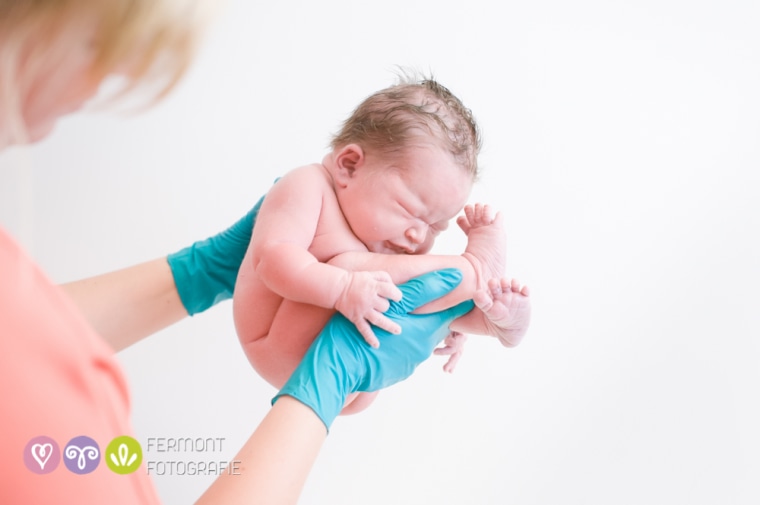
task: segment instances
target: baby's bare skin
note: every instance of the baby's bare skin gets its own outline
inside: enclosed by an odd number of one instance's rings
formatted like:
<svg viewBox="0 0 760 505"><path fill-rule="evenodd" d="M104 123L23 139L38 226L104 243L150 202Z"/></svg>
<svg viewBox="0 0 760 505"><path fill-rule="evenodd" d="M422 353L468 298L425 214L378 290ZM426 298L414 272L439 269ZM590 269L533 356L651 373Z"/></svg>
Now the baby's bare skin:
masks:
<svg viewBox="0 0 760 505"><path fill-rule="evenodd" d="M497 337L504 346L511 347L518 345L526 333L530 322L531 312L528 286L522 286L518 280L504 278L488 280L488 290L477 292L474 297L475 304L486 316L483 320L487 330L487 334Z"/></svg>
<svg viewBox="0 0 760 505"><path fill-rule="evenodd" d="M477 333L496 337L504 346L513 347L518 344L527 331L530 319L529 287L520 285L519 281L505 278L506 240L500 213L493 215L492 209L487 205L476 204L475 206L465 206L464 215L457 219L458 226L468 235L468 242L464 256L468 257L478 273L480 279L485 279L485 285L478 281L478 288L474 294L473 299L479 311L474 311L452 323L452 333ZM458 360L462 353L455 350L452 354L452 359Z"/></svg>
<svg viewBox="0 0 760 505"><path fill-rule="evenodd" d="M234 300L235 318L238 335L249 359L260 374L276 387L281 387L298 363L313 339L324 326L334 311L285 299L269 290L258 280L253 269L253 263L250 250L241 267ZM478 276L490 273L482 266L488 263L487 258L479 259L480 251L489 251L485 244L474 247L468 256L383 254L360 251L355 239L348 234L332 233L329 238L322 234L309 250L319 259L333 266L352 271L386 271L394 283L399 284L424 273L443 268L459 268L464 275L461 285L444 297L429 304L422 309L426 312L434 312L472 298L479 288ZM472 233L474 242L484 242L486 233ZM335 246L347 248L348 252L327 259L336 252ZM467 331L480 333L479 329L467 326ZM334 222L330 227L334 230L341 229ZM322 202L332 202L327 196ZM331 211L325 211L323 215L332 215Z"/></svg>
<svg viewBox="0 0 760 505"><path fill-rule="evenodd" d="M457 223L468 237L468 241L464 255L474 266L478 275L478 289L485 289L488 279L501 278L505 273L506 249L506 237L501 214L495 213L489 205L476 204L464 206L464 215L457 217Z"/></svg>
<svg viewBox="0 0 760 505"><path fill-rule="evenodd" d="M375 229L354 207L365 205L360 191L384 205L387 199L377 199L378 185L361 187L342 200L339 195L341 180L352 181L341 173L339 155L289 173L270 191L258 217L251 246L241 266L233 303L236 328L247 357L259 374L273 386L281 388L336 308L344 312L337 303L344 277L378 284L367 291L370 308L380 314L387 309L388 299L393 295L386 285L400 284L424 273L444 268L459 268L464 280L454 291L423 308L425 312L438 311L479 295L484 307L491 298L494 308L503 301L488 289L488 280L502 278L505 261L505 235L500 215L494 214L487 205L466 206L458 224L469 238L465 254L448 256L426 254L446 220L453 218L468 196L471 180L454 164L448 163L447 156L423 147L419 152L412 179L401 171L401 181L393 182L394 172L384 172L380 184L388 186L384 198L401 198L398 206L389 206L383 214L404 223L397 233L391 228L387 241L363 242L355 233L362 225L364 235L370 238ZM511 319L497 310L493 321L477 308L452 324L451 331L498 335L514 333ZM451 355L445 369L452 371L459 357L464 338L448 338L444 348ZM363 393L350 399L344 414L360 411L371 403L375 395ZM367 243L373 243L381 251L369 252ZM410 234L402 232L409 225Z"/></svg>

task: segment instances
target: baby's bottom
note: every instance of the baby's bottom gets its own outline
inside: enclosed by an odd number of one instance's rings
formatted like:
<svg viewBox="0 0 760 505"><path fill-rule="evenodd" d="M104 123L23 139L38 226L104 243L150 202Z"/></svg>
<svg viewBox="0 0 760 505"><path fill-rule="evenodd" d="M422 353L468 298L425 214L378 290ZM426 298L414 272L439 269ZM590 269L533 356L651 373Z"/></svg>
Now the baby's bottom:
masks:
<svg viewBox="0 0 760 505"><path fill-rule="evenodd" d="M246 303L244 299L235 299L233 311L237 333L245 354L254 368L265 380L278 389L282 388L302 359L314 339L325 326L334 312L333 310L295 302L283 300L277 310L268 334L261 336L250 330L259 327L250 320L256 317L255 311L245 311ZM371 393L355 393L349 396L341 414L346 415L357 413L367 408L376 397L377 392Z"/></svg>

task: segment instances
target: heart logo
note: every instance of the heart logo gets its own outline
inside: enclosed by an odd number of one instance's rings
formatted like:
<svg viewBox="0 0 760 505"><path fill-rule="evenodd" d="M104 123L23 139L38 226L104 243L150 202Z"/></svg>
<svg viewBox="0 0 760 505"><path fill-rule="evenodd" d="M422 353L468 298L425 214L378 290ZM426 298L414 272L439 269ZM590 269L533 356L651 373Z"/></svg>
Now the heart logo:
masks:
<svg viewBox="0 0 760 505"><path fill-rule="evenodd" d="M51 457L53 451L53 447L51 443L41 444L37 443L32 445L31 450L32 455L34 459L39 465L41 470L44 470L45 465Z"/></svg>
<svg viewBox="0 0 760 505"><path fill-rule="evenodd" d="M42 474L46 474L55 470L60 463L61 455L59 447L55 440L47 436L38 436L29 440L25 448L23 457L25 466L33 473Z"/></svg>

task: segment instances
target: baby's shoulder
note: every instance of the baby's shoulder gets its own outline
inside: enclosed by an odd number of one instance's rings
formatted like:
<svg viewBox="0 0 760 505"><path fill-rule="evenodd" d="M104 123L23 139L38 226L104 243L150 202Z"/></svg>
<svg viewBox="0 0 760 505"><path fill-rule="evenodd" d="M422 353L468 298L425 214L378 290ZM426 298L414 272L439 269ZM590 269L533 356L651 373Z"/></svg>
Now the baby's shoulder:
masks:
<svg viewBox="0 0 760 505"><path fill-rule="evenodd" d="M279 179L278 182L283 182L288 185L294 185L303 186L307 189L313 191L317 189L328 188L330 187L328 174L323 165L317 163L303 166L291 170Z"/></svg>
<svg viewBox="0 0 760 505"><path fill-rule="evenodd" d="M319 217L326 206L331 206L336 197L331 182L323 166L319 164L312 164L296 168L289 171L277 180L268 192L264 204L267 209L261 208L265 211L277 207L288 206L310 212Z"/></svg>

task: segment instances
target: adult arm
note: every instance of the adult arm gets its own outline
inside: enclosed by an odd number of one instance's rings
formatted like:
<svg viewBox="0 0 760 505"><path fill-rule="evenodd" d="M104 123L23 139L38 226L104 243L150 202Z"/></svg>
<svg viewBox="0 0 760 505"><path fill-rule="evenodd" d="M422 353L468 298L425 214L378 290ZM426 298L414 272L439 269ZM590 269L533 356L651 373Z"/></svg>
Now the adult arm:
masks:
<svg viewBox="0 0 760 505"><path fill-rule="evenodd" d="M117 351L122 349L186 317L203 311L223 300L229 299L232 295L240 265L250 242L253 226L264 197L245 216L230 227L216 235L197 242L164 258L159 258L124 269L61 285L94 329Z"/></svg>
<svg viewBox="0 0 760 505"><path fill-rule="evenodd" d="M173 275L166 258L159 258L135 266L62 285L63 289L72 299L93 328L117 351L123 349L147 336L173 324L187 316L188 312L182 303L176 287Z"/></svg>
<svg viewBox="0 0 760 505"><path fill-rule="evenodd" d="M196 505L258 503L281 504L295 503L324 442L328 431L350 393L387 387L408 377L448 333L448 324L472 307L470 302L438 313L422 315L412 314L413 310L452 289L461 280L461 274L453 269L428 274L399 287L404 295L401 301L392 303L387 315L403 327L401 336L379 331L379 339L388 341L377 350L367 346L356 328L341 314L335 314L323 331L318 335L304 359L274 400L272 408L235 458L242 464L238 475L222 474L199 500Z"/></svg>
<svg viewBox="0 0 760 505"><path fill-rule="evenodd" d="M296 503L312 467L318 456L327 434L323 423L313 410L290 396L275 403L233 460L241 462L238 474L222 473L195 504L202 505L285 504Z"/></svg>

